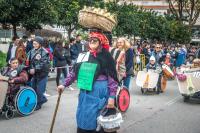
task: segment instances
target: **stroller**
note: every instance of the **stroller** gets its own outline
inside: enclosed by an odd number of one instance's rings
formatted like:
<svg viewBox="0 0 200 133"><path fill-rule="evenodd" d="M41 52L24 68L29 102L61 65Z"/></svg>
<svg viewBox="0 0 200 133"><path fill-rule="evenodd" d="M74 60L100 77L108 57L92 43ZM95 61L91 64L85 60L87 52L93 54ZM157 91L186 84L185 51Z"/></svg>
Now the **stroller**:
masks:
<svg viewBox="0 0 200 133"><path fill-rule="evenodd" d="M27 116L33 113L37 104L37 97L36 93L31 87L25 86L21 86L14 92L9 92L8 89L8 77L5 77L0 75L1 80L0 83L1 84L0 89L0 114L5 115L6 119L10 119L14 117L16 112L21 116Z"/></svg>

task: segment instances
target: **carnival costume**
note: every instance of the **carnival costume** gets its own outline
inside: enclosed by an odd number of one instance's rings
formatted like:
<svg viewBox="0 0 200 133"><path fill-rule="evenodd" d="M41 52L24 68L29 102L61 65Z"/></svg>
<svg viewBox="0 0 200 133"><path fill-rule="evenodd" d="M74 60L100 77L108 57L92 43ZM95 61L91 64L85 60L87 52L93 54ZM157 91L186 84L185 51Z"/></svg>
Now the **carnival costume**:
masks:
<svg viewBox="0 0 200 133"><path fill-rule="evenodd" d="M66 87L70 85L74 81L77 79L77 85L80 90L76 115L77 127L77 133L90 132L96 132L97 124L97 117L100 116L100 111L105 107L107 103L109 98L115 99L117 91L118 85L118 81L115 62L113 58L109 52L109 41L107 37L101 32L99 32L99 29L107 32L111 32L116 23L116 18L106 11L106 10L90 7L89 8L85 7L84 9L79 12L79 23L83 26L88 28L97 29L96 31L90 31L89 40L96 40L99 42L99 46L96 51L89 48L89 52L79 54L77 62L74 66L73 72L70 73L66 79L64 86Z"/></svg>

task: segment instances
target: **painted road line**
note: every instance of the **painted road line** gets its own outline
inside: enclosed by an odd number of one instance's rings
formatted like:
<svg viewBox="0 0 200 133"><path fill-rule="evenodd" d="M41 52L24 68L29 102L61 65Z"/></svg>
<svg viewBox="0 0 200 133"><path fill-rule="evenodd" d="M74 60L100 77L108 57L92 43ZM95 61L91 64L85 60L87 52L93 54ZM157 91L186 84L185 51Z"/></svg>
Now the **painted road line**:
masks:
<svg viewBox="0 0 200 133"><path fill-rule="evenodd" d="M182 96L178 96L173 99L167 102L165 105L169 106L177 102Z"/></svg>

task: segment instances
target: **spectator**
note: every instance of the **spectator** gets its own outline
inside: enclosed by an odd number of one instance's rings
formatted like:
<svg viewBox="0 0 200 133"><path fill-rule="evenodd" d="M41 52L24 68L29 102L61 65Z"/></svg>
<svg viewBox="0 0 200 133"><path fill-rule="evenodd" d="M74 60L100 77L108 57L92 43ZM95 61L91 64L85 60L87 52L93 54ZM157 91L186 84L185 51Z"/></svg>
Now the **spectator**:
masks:
<svg viewBox="0 0 200 133"><path fill-rule="evenodd" d="M26 53L27 53L31 50L33 49L33 41L35 37L35 35L33 34L31 34L29 39L26 43Z"/></svg>
<svg viewBox="0 0 200 133"><path fill-rule="evenodd" d="M11 58L15 58L16 56L16 51L19 41L19 37L18 36L14 36L12 39L13 45L12 42L9 46L9 48L7 54L6 63L7 61L8 65Z"/></svg>
<svg viewBox="0 0 200 133"><path fill-rule="evenodd" d="M78 47L75 43L75 39L73 38L71 38L70 41L70 52L71 56L72 64L75 64L78 57L79 52Z"/></svg>
<svg viewBox="0 0 200 133"><path fill-rule="evenodd" d="M56 83L58 87L60 84L59 82L60 80L61 75L62 73L65 79L67 76L67 68L66 70L68 60L70 60L66 49L64 48L63 47L63 41L61 40L58 42L57 42L54 52L54 58L55 56L57 60L55 66L56 67L58 67L57 70Z"/></svg>
<svg viewBox="0 0 200 133"><path fill-rule="evenodd" d="M180 47L182 46L178 46L178 54L176 62L176 67L179 67L185 63L186 63L186 58L187 52L184 46Z"/></svg>
<svg viewBox="0 0 200 133"><path fill-rule="evenodd" d="M25 63L26 59L26 49L24 45L25 44L25 40L21 39L20 40L17 47L16 52L16 58L18 59L19 63L20 64L21 64Z"/></svg>
<svg viewBox="0 0 200 133"><path fill-rule="evenodd" d="M49 43L47 39L45 38L43 43L43 47L47 50L49 54L50 60L51 62L53 59L53 55L50 49Z"/></svg>

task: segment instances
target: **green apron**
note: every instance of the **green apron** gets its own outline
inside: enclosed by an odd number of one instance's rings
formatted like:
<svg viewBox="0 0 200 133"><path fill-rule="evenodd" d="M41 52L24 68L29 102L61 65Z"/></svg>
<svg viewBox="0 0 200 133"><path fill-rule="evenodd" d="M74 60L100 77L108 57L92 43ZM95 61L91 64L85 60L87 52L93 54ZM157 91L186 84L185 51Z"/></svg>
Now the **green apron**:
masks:
<svg viewBox="0 0 200 133"><path fill-rule="evenodd" d="M78 84L78 88L81 89L85 90L90 91L92 90L93 82L97 66L97 64L91 63L87 63L85 62L81 64L78 74L78 81L77 79Z"/></svg>

